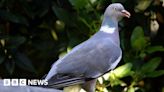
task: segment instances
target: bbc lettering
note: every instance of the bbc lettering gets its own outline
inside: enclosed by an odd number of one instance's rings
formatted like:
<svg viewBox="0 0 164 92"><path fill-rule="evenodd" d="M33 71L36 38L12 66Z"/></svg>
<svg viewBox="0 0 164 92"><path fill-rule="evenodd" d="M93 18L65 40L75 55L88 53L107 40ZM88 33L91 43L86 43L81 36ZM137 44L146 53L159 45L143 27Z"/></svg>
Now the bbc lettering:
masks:
<svg viewBox="0 0 164 92"><path fill-rule="evenodd" d="M48 84L47 80L43 80L33 79L32 80L26 79L3 79L3 82L4 86L20 86L33 85L48 85Z"/></svg>
<svg viewBox="0 0 164 92"><path fill-rule="evenodd" d="M48 85L48 81L46 80L40 80L34 79L32 80L28 80L27 83L29 85L35 85L33 86L40 85Z"/></svg>
<svg viewBox="0 0 164 92"><path fill-rule="evenodd" d="M4 82L4 86L26 86L26 79L4 79L3 82Z"/></svg>

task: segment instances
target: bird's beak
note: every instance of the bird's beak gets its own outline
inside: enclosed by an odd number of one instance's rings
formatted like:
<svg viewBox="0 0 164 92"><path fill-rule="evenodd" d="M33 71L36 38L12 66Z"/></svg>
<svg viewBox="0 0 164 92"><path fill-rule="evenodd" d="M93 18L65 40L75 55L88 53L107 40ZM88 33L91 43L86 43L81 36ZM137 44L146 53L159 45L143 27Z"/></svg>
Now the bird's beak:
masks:
<svg viewBox="0 0 164 92"><path fill-rule="evenodd" d="M123 15L124 16L128 18L130 18L131 14L127 11L126 10L122 10L121 12Z"/></svg>

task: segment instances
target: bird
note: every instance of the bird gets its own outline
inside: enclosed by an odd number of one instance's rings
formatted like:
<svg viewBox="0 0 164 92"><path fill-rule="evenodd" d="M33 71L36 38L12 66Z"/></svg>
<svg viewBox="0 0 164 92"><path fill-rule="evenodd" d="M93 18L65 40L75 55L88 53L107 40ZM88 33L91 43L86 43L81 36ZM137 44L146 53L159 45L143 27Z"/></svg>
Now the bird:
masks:
<svg viewBox="0 0 164 92"><path fill-rule="evenodd" d="M58 59L52 66L45 79L48 80L48 86L54 88L63 88L69 86L78 84L82 86L82 88L88 92L95 92L95 89L97 78L114 69L120 61L122 57L122 51L120 46L120 42L118 26L118 22L124 17L130 18L131 14L126 10L124 8L122 4L120 3L113 3L108 6L105 11L103 20L100 28L99 31L95 33L92 37L87 40L76 46L69 52L63 57Z"/></svg>

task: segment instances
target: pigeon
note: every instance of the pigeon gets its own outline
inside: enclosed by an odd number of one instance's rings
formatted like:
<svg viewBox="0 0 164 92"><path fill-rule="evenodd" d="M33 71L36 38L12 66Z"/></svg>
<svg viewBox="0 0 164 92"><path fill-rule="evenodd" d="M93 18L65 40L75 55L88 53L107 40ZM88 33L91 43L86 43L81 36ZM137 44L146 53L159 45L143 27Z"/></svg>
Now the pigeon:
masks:
<svg viewBox="0 0 164 92"><path fill-rule="evenodd" d="M126 10L124 8L122 4L118 3L114 3L109 5L106 9L104 14L104 18L102 22L102 24L98 32L93 35L92 37L87 40L76 46L69 52L63 57L58 59L52 66L45 79L48 80L48 87L57 88L62 88L73 85L80 84L85 91L89 92L94 92L95 90L96 83L97 79L98 78L111 70L115 68L120 61L122 57L122 51L120 47L120 43L118 27L118 22L122 19L120 18L125 17L129 18L130 17L130 13Z"/></svg>

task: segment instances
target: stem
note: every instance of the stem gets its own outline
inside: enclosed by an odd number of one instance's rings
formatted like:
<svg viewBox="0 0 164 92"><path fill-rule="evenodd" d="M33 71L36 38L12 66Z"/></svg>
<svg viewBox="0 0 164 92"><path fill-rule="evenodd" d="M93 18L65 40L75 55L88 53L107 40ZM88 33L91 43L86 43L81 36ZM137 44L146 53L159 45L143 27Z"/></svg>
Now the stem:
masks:
<svg viewBox="0 0 164 92"><path fill-rule="evenodd" d="M80 17L78 18L91 30L93 29L90 27L90 23L89 25L86 20Z"/></svg>

